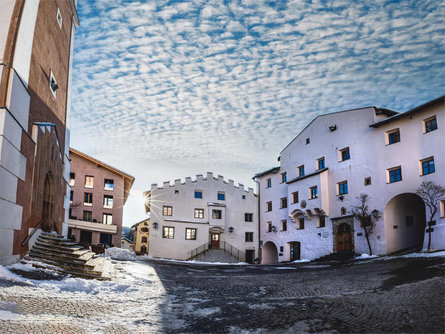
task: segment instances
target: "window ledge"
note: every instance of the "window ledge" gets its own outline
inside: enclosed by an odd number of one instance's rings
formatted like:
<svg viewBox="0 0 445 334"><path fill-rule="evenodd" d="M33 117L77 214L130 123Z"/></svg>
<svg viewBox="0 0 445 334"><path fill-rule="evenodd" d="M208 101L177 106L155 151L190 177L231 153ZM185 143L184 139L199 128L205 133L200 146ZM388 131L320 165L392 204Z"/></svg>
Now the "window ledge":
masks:
<svg viewBox="0 0 445 334"><path fill-rule="evenodd" d="M83 203L84 206L88 206L91 207L92 205L92 203Z"/></svg>
<svg viewBox="0 0 445 334"><path fill-rule="evenodd" d="M85 188L93 189L95 187L93 186L85 185Z"/></svg>
<svg viewBox="0 0 445 334"><path fill-rule="evenodd" d="M112 207L114 206L110 206L104 205L103 208L110 209L114 208Z"/></svg>

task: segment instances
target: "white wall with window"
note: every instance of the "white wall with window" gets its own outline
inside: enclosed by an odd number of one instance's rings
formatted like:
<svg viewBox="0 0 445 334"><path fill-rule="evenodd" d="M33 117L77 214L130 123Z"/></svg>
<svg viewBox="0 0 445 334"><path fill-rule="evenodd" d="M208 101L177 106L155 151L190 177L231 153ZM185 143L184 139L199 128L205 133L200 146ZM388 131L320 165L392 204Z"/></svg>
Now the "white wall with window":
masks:
<svg viewBox="0 0 445 334"><path fill-rule="evenodd" d="M149 252L150 256L184 260L190 257L191 251L207 243L219 244L221 249L224 243L231 245L243 252L248 251L254 251L256 258L258 254L259 235L258 228L258 198L254 193L253 188L245 189L243 185L237 185L231 180L226 180L221 176L214 177L212 172L205 175L199 175L193 180L188 176L185 181L177 180L173 183L165 182L161 188L154 184L149 193L149 209L151 218L150 231L150 247Z"/></svg>

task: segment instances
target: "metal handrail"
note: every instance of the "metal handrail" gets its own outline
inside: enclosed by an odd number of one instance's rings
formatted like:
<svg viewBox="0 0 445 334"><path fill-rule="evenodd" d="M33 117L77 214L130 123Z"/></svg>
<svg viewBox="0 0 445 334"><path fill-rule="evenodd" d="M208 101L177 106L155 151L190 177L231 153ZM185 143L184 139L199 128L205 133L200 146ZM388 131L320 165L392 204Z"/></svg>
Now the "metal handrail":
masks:
<svg viewBox="0 0 445 334"><path fill-rule="evenodd" d="M239 261L245 261L245 253L240 250L229 243L225 241L223 241L223 247L224 251L237 258L238 258Z"/></svg>
<svg viewBox="0 0 445 334"><path fill-rule="evenodd" d="M33 230L22 243L22 247L25 246L35 233L43 222L43 220L41 221L37 224Z"/></svg>
<svg viewBox="0 0 445 334"><path fill-rule="evenodd" d="M229 243L225 241L220 241L220 245L219 249L221 249L228 253L232 256L236 257L239 261L245 261L245 253L240 250ZM210 242L208 242L190 251L190 255L187 260L190 260L207 251L212 248L212 246ZM222 242L222 246L221 248L221 244Z"/></svg>
<svg viewBox="0 0 445 334"><path fill-rule="evenodd" d="M190 251L190 254L189 259L192 259L203 253L211 248L211 246L209 242L206 243Z"/></svg>

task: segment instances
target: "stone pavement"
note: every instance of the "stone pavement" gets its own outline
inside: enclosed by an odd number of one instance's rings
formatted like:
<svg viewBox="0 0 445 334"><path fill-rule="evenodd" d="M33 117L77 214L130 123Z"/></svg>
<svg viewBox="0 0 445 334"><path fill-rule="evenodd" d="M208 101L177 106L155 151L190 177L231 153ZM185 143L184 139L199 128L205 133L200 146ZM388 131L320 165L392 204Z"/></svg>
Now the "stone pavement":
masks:
<svg viewBox="0 0 445 334"><path fill-rule="evenodd" d="M344 263L305 263L289 265L261 266L208 266L194 264L188 265L154 261L141 263L117 262L116 266L118 270L114 282L102 282L70 279L29 284L0 281L0 333L228 333L260 333L264 332L279 333L444 333L445 295L444 273L445 261L444 257L414 258L401 257Z"/></svg>

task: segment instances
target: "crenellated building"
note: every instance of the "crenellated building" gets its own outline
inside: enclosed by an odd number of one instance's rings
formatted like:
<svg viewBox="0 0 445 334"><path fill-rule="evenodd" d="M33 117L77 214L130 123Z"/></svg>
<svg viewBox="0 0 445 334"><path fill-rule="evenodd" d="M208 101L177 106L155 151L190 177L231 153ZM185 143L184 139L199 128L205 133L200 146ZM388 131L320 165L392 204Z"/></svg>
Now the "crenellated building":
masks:
<svg viewBox="0 0 445 334"><path fill-rule="evenodd" d="M31 238L33 231L55 231L66 235L68 227L68 217L69 199L67 195L70 164L68 159L70 119L72 65L74 34L79 23L75 0L58 1L30 0L2 0L0 4L0 198L0 264L7 264L16 261L25 254L38 235Z"/></svg>
<svg viewBox="0 0 445 334"><path fill-rule="evenodd" d="M243 184L235 185L233 180L225 181L222 176L213 177L213 173L207 173L206 178L202 175L197 175L195 180L188 176L183 183L180 179L175 180L173 184L165 181L162 187L153 184L150 191L146 192L147 201L145 210L150 213L150 239L149 256L183 260L194 258L209 250L224 250L242 261L253 262L258 255L258 204L257 197L252 188L245 190Z"/></svg>
<svg viewBox="0 0 445 334"><path fill-rule="evenodd" d="M402 113L382 108L370 107L344 111L318 116L293 140L284 148L279 157L280 166L255 175L254 179L259 182L260 212L260 225L263 263L304 259L314 259L331 253L344 252L369 253L368 246L361 225L350 215L351 207L358 204L357 196L362 193L370 195L368 205L377 220L370 242L374 253L387 254L411 248L422 248L427 230L426 223L428 216L423 201L414 193L422 181L432 181L445 187L445 119L444 96ZM445 250L445 199L442 199L432 232L432 248Z"/></svg>

